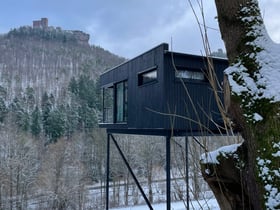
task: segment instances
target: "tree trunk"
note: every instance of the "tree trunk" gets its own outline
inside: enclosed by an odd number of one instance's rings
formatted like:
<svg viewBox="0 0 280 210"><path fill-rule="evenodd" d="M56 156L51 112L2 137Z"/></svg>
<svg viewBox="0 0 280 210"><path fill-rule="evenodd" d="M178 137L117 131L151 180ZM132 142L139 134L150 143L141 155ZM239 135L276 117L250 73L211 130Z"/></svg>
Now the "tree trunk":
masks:
<svg viewBox="0 0 280 210"><path fill-rule="evenodd" d="M239 162L245 162L241 167L236 165L234 158L227 158L220 156L220 160L218 164L202 164L202 172L205 179L208 183L213 191L218 201L221 208L225 210L236 209L251 209L255 210L266 209L280 209L279 178L279 158L272 155L277 153L276 149L280 149L279 139L280 135L280 124L278 116L279 102L274 102L269 98L262 97L263 91L267 87L259 87L257 82L262 75L259 73L262 67L257 59L257 55L265 49L255 43L266 34L265 28L261 16L257 0L215 0L218 16L219 25L222 37L224 41L230 65L236 68L230 71L226 70L224 83L225 103L227 114L232 120L235 131L240 132L244 140L241 149L235 153L239 158ZM247 77L255 84L260 91L259 95L254 95L246 82ZM233 83L245 88L241 92L234 91L232 85ZM262 120L256 120L255 116L260 114ZM274 204L269 201L272 197ZM271 196L273 190L275 194Z"/></svg>

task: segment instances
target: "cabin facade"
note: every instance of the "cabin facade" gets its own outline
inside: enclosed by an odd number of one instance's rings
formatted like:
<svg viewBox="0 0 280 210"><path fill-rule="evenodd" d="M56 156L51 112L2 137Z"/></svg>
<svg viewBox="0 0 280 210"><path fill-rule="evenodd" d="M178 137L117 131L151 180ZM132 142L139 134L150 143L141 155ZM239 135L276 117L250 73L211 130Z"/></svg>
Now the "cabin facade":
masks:
<svg viewBox="0 0 280 210"><path fill-rule="evenodd" d="M168 49L168 44L164 43L126 62L107 71L100 76L100 84L102 89L103 101L103 114L99 126L105 128L111 133L142 134L163 135L168 132L178 136L190 133L198 135L202 132L218 132L217 125L222 124L222 119L219 113L212 89L208 80L208 75L207 58L200 56L170 52ZM223 78L223 71L228 65L228 61L224 59L213 58L213 63L218 81L221 85Z"/></svg>

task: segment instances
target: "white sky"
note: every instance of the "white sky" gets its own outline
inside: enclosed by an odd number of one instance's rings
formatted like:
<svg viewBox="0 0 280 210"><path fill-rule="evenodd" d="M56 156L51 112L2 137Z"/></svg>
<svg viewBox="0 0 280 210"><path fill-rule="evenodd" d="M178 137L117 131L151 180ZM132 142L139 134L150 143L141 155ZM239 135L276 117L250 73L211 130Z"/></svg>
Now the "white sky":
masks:
<svg viewBox="0 0 280 210"><path fill-rule="evenodd" d="M187 53L201 54L203 49L197 23L187 0L88 0L6 0L1 0L0 27L0 33L7 33L10 29L25 25L32 25L32 21L46 16L49 20L49 25L71 30L81 30L91 35L90 43L96 45L100 46L114 53L127 58L131 58L163 42L170 43L170 49L172 44L172 50ZM275 42L280 42L280 23L279 18L280 0L260 0L260 6L269 32ZM214 29L207 29L212 51L216 51L219 48L224 48L218 29L214 0L203 0L205 17L207 26ZM198 13L196 0L192 0Z"/></svg>

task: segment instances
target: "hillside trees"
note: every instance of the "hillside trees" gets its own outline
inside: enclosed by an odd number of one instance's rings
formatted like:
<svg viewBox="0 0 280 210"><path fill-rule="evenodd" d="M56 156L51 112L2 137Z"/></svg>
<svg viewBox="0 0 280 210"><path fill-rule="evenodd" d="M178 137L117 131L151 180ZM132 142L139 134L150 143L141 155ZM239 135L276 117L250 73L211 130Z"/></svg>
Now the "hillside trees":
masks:
<svg viewBox="0 0 280 210"><path fill-rule="evenodd" d="M30 126L31 134L35 136L36 137L38 137L41 132L41 114L39 109L37 105L31 114L31 124Z"/></svg>
<svg viewBox="0 0 280 210"><path fill-rule="evenodd" d="M78 36L86 34L78 32L66 31L49 27L48 30L36 29L29 27L22 27L11 31L7 34L0 36L0 132L0 209L26 209L27 201L40 201L38 209L72 208L77 209L82 209L86 199L83 194L85 192L84 185L104 180L104 145L102 132L93 130L97 125L100 105L98 88L96 79L101 72L125 60L99 47L90 46L86 39L82 43ZM45 179L44 174L50 177ZM51 196L46 198L50 191Z"/></svg>
<svg viewBox="0 0 280 210"><path fill-rule="evenodd" d="M218 156L218 163L210 162L202 165L202 171L206 180L213 190L220 205L221 209L280 209L280 202L279 139L280 135L279 130L279 93L278 86L280 74L279 53L280 46L272 42L267 33L263 22L257 0L238 0L234 1L216 0L216 4L220 29L226 48L230 66L225 72L225 103L227 114L231 119L235 130L239 131L245 141L231 154Z"/></svg>
<svg viewBox="0 0 280 210"><path fill-rule="evenodd" d="M85 75L82 75L77 79L73 77L70 82L68 87L69 93L69 103L65 104L60 104L56 102L53 96L46 93L43 95L41 108L42 112L42 120L43 126L45 133L49 138L51 142L56 140L63 136L67 136L69 137L76 131L89 131L93 128L97 126L99 108L98 106L99 96L97 92L96 82L92 79Z"/></svg>
<svg viewBox="0 0 280 210"><path fill-rule="evenodd" d="M27 209L28 195L31 193L35 186L35 182L39 169L38 154L37 145L28 135L24 135L19 129L16 129L16 125L7 124L1 127L0 132L0 190L0 209Z"/></svg>
<svg viewBox="0 0 280 210"><path fill-rule="evenodd" d="M2 97L1 99L0 97L0 121L2 124L4 120L8 111L7 107L6 106L5 102Z"/></svg>
<svg viewBox="0 0 280 210"><path fill-rule="evenodd" d="M97 94L98 90L97 92L96 82L92 79L85 75L81 75L78 79L72 78L69 85L69 89L72 94L73 100L79 101L78 102L74 108L77 108L78 113L79 117L79 128L82 130L86 130L94 127L97 125L98 117L98 112L100 107L98 106L99 98L100 96Z"/></svg>
<svg viewBox="0 0 280 210"><path fill-rule="evenodd" d="M73 133L82 131L88 132L97 125L100 108L99 100L100 94L97 90L96 82L85 75L82 75L78 78L72 78L69 84L68 91L65 99L58 99L52 94L46 92L42 94L41 101L36 103L33 89L29 87L22 93L16 95L10 103L6 100L5 96L0 96L0 122L2 123L13 122L17 128L26 133L30 133L36 137L40 137L40 134L44 134L46 143L56 142L58 138L65 137L70 138Z"/></svg>
<svg viewBox="0 0 280 210"><path fill-rule="evenodd" d="M98 99L99 95L96 84L96 78L105 70L124 61L124 59L96 46L92 46L88 43L89 35L79 31L70 31L52 27L44 28L34 28L27 26L14 29L0 37L0 122L4 123L7 116L13 120L23 132L31 133L35 136L44 138L45 143L54 142L61 137L71 138L71 136L74 132L87 131L96 126L99 113L100 104Z"/></svg>
<svg viewBox="0 0 280 210"><path fill-rule="evenodd" d="M42 190L43 188L46 193L48 197L43 201L45 208L54 209L79 209L78 205L79 203L80 195L81 197L83 192L79 189L84 187L83 186L82 180L84 176L84 172L80 158L82 151L80 151L79 142L74 142L70 141L60 140L56 144L52 144L48 146L45 153L46 157L42 162L42 169L39 173L37 183Z"/></svg>

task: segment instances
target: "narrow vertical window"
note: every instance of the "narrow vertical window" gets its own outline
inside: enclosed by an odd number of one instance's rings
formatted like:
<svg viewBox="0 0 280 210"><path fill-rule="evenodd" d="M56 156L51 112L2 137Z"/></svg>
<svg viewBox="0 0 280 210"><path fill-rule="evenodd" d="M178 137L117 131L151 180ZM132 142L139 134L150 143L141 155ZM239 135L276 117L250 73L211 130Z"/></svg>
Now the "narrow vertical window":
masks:
<svg viewBox="0 0 280 210"><path fill-rule="evenodd" d="M124 84L124 121L127 122L127 115L128 115L127 111L128 97L127 92L128 88L127 81L125 81Z"/></svg>
<svg viewBox="0 0 280 210"><path fill-rule="evenodd" d="M124 90L123 83L118 83L116 86L116 122L122 122L123 120L123 115L124 115L123 111L124 105L124 99L123 101L124 95Z"/></svg>
<svg viewBox="0 0 280 210"><path fill-rule="evenodd" d="M118 123L122 122L126 122L127 120L127 81L124 81L117 84L116 85L116 99L115 103L116 111L116 122Z"/></svg>
<svg viewBox="0 0 280 210"><path fill-rule="evenodd" d="M103 88L103 123L113 123L113 106L114 102L113 95L113 86L107 88Z"/></svg>

